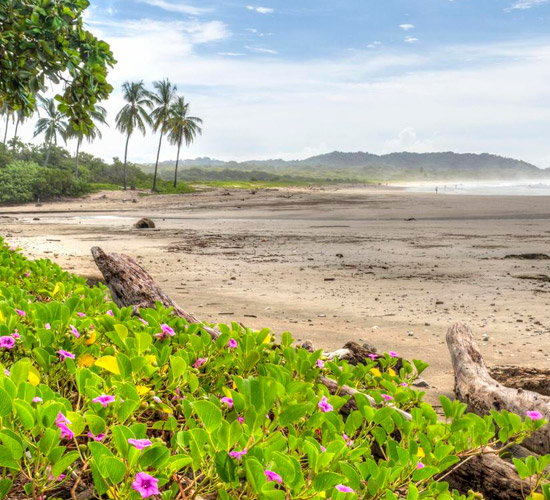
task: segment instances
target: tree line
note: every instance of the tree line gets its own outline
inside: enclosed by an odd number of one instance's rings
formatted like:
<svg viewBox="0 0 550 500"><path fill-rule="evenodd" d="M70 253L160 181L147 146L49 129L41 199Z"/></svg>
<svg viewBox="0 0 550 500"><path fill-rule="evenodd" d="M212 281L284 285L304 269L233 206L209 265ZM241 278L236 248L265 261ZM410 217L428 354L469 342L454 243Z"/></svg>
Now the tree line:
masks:
<svg viewBox="0 0 550 500"><path fill-rule="evenodd" d="M125 82L122 87L123 96L125 103L116 116L116 127L125 137L123 181L124 191L128 186L127 166L130 139L135 132L146 135L148 127L160 135L153 178L152 191L157 191L158 166L163 139L166 135L170 143L177 147L177 158L175 168L173 186L177 187L177 176L181 145L189 146L202 131L200 118L189 115L190 105L183 96L177 94L177 87L167 79L153 82L153 92L147 89L143 81L133 82ZM65 116L58 108L55 99L38 96L39 104L38 108L39 118L35 125L34 138L43 134L46 151L44 166L48 166L52 145L57 145L59 138L65 142L71 138L77 141L75 157L75 178L79 178L79 154L81 145L84 139L91 142L102 137L100 126L107 125L107 110L98 104L89 113L94 126L85 132L72 126ZM21 112L12 112L4 105L0 111L5 117L5 127L3 143L6 144L10 119L15 122L15 132L12 140L14 146L18 136L19 125L29 118Z"/></svg>

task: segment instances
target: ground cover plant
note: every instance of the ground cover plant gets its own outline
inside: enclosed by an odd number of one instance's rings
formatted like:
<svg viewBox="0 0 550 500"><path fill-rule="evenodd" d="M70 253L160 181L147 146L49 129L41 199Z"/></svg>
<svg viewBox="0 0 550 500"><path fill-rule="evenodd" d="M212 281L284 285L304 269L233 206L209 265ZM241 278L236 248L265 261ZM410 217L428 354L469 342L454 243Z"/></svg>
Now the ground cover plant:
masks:
<svg viewBox="0 0 550 500"><path fill-rule="evenodd" d="M464 405L442 398L443 419L423 400L423 395L410 385L426 366L422 361L403 361L392 351L356 366L293 346L293 339L287 332L278 343L268 330L253 331L236 324L218 326L222 334L215 342L201 327L174 316L159 304L155 309L141 309L137 317L130 308L118 309L104 286L89 287L83 279L69 274L47 260L32 261L0 240L0 499L110 498L123 500L197 498L284 500L427 499L452 500L480 498L473 492L463 495L449 489L445 475L469 457L520 441L546 423L536 411L520 416L503 412L484 417L466 413ZM531 491L525 491L525 498L550 498L550 489L546 484L550 457L530 458L515 463L521 477L533 477ZM356 395L357 410L342 412L349 398L330 394L319 381L322 374L374 398L373 405L365 395Z"/></svg>

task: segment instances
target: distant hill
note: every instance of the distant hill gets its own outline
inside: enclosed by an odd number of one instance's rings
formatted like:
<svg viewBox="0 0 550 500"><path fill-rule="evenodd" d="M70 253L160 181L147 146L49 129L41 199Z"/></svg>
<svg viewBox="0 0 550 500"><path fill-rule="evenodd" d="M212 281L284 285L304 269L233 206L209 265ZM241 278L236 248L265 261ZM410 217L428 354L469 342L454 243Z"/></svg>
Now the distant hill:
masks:
<svg viewBox="0 0 550 500"><path fill-rule="evenodd" d="M201 158L180 161L181 179L198 180L201 176L206 176L210 180L240 179L245 181L252 174L265 173L272 181L277 178L346 181L373 181L472 180L509 180L550 178L550 169L545 170L523 161L490 154L460 154L451 152L431 153L393 153L385 155L377 155L364 152L347 153L335 151L301 160L288 161L279 159L238 162L231 161L226 162L209 158ZM174 161L160 163L159 167L162 175L167 177L174 166ZM144 170L151 171L153 165L144 165Z"/></svg>

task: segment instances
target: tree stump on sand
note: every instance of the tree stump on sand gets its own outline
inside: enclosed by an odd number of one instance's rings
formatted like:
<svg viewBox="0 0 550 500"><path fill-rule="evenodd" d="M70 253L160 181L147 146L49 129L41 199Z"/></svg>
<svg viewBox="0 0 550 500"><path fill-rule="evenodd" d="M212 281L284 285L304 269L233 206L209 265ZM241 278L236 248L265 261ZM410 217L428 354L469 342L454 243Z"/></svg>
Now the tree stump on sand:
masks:
<svg viewBox="0 0 550 500"><path fill-rule="evenodd" d="M149 218L143 218L134 224L135 229L154 229L155 227L155 223Z"/></svg>

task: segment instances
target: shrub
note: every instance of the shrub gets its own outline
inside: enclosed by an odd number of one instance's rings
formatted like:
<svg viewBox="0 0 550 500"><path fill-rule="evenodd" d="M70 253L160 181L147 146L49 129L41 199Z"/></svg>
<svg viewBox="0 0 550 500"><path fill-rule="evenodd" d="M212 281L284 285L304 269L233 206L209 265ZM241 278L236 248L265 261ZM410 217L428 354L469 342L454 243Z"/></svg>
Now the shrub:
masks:
<svg viewBox="0 0 550 500"><path fill-rule="evenodd" d="M45 200L65 196L78 196L88 192L89 188L85 182L75 180L70 172L62 170L41 167L31 162L16 161L5 167L0 167L0 203L21 203L36 200Z"/></svg>

